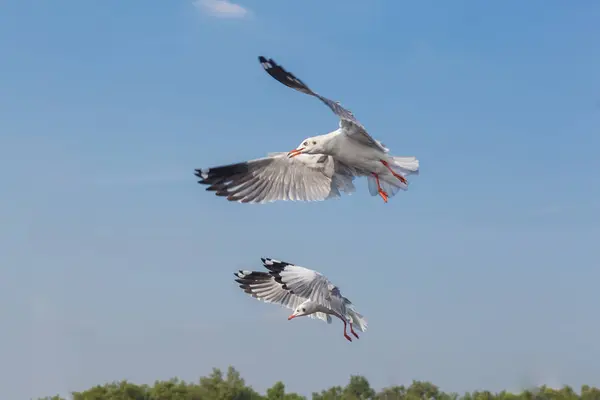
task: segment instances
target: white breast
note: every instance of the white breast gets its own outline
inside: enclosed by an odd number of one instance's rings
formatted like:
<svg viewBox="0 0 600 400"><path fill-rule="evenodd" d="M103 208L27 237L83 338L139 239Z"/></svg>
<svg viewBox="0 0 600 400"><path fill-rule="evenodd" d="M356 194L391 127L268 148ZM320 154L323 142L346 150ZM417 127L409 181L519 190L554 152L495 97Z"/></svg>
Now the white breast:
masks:
<svg viewBox="0 0 600 400"><path fill-rule="evenodd" d="M387 159L387 155L378 149L355 141L342 134L333 139L331 145L331 155L338 160L347 165L371 172L377 172L381 170L383 166L380 162L381 159Z"/></svg>

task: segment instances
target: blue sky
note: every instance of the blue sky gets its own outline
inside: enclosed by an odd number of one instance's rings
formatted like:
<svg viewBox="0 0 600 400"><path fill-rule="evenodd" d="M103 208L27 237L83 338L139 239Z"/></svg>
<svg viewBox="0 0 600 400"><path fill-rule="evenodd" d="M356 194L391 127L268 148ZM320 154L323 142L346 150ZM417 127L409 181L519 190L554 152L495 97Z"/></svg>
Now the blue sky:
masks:
<svg viewBox="0 0 600 400"><path fill-rule="evenodd" d="M192 381L218 367L236 366L249 383L261 391L279 379L303 394L347 381L349 374L365 374L376 388L418 379L430 380L449 391L514 389L531 384L600 384L598 302L600 215L600 48L600 4L593 1L473 2L394 1L296 2L241 0L236 4L213 1L14 1L4 2L0 16L0 249L0 318L0 385L3 397L17 399L80 390L102 382L125 378L141 383L177 376ZM368 194L365 180L358 180L356 194L328 202L245 205L226 202L198 186L192 170L239 161L293 148L305 137L335 130L337 118L321 103L278 84L260 68L257 55L272 57L316 90L350 108L371 133L398 155L416 155L422 168L408 190L385 203ZM342 326L305 319L287 322L288 310L254 301L233 284L233 270L262 268L259 257L274 257L320 270L335 282L369 320L369 330L351 345L342 338Z"/></svg>

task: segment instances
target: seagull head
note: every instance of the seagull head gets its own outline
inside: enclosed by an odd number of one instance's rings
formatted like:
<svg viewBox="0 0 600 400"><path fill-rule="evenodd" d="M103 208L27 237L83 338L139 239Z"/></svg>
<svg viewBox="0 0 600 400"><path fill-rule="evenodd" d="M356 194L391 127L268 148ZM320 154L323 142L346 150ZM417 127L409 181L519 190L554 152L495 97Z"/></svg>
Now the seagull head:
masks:
<svg viewBox="0 0 600 400"><path fill-rule="evenodd" d="M322 141L318 138L312 137L304 140L297 148L293 150L288 153L288 157L291 158L297 156L301 154L319 154L323 153L320 143Z"/></svg>
<svg viewBox="0 0 600 400"><path fill-rule="evenodd" d="M288 320L290 320L297 317L304 316L311 314L317 311L317 304L311 300L307 300L298 306L294 311L288 318Z"/></svg>

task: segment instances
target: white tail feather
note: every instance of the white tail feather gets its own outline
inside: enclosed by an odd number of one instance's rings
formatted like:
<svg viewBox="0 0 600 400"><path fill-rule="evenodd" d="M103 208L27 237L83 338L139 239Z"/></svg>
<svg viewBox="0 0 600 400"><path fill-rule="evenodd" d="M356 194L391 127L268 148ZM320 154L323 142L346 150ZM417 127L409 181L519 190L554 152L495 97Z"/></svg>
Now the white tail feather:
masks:
<svg viewBox="0 0 600 400"><path fill-rule="evenodd" d="M368 188L371 195L374 196L378 195L378 190L376 180L374 177L375 176L369 175L371 176L367 176L367 178Z"/></svg>
<svg viewBox="0 0 600 400"><path fill-rule="evenodd" d="M354 310L349 310L349 316L351 317L353 326L357 328L359 330L363 332L367 331L368 324L365 318L359 313Z"/></svg>
<svg viewBox="0 0 600 400"><path fill-rule="evenodd" d="M389 164L393 171L405 177L412 175L418 175L419 171L419 160L413 156L393 156L395 157L390 157L391 161ZM407 191L409 186L398 179L391 174L386 174L379 177L379 184L381 188L390 198L397 194L400 189ZM377 178L372 175L367 176L368 188L371 195L374 196L378 195Z"/></svg>
<svg viewBox="0 0 600 400"><path fill-rule="evenodd" d="M406 190L407 186L395 178L394 179L393 183L387 181L381 178L379 184L382 189L389 197L393 197L401 189ZM369 191L372 196L378 195L378 191L376 178L370 174L367 179Z"/></svg>
<svg viewBox="0 0 600 400"><path fill-rule="evenodd" d="M401 169L399 170L406 176L414 174L418 174L419 168L419 161L416 157L412 156L393 156L392 159L394 163L391 167L395 170Z"/></svg>

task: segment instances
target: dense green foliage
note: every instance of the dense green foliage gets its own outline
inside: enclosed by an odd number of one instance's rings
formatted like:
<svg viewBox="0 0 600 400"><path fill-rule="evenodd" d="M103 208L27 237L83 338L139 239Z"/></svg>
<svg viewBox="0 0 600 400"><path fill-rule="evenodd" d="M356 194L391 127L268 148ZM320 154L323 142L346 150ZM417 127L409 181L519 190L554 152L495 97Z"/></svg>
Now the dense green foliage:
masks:
<svg viewBox="0 0 600 400"><path fill-rule="evenodd" d="M214 369L210 376L200 378L199 383L189 383L176 379L165 381L157 381L152 385L138 385L125 381L96 386L85 391L72 393L73 400L243 400L300 400L306 397L293 393L286 393L284 383L276 382L263 396L246 384L234 368L230 367L225 377L219 369ZM370 385L367 379L361 376L351 376L349 383L344 387L336 386L311 395L313 400L364 400L368 399L379 400L427 400L431 399L440 400L571 400L579 399L586 400L600 400L600 389L584 385L579 393L567 386L557 390L545 386L515 394L506 392L494 393L487 391L478 391L461 395L454 393L444 393L436 386L428 382L415 381L409 386L400 386L388 387L377 393ZM65 400L60 397L54 396L39 400Z"/></svg>

